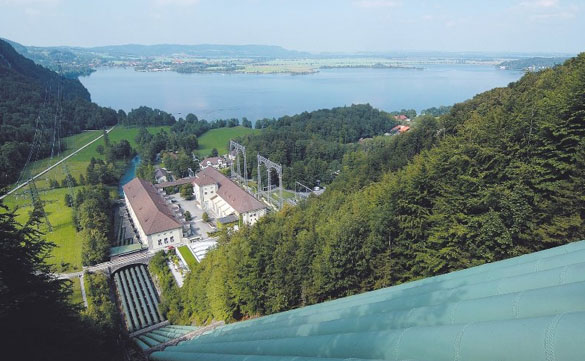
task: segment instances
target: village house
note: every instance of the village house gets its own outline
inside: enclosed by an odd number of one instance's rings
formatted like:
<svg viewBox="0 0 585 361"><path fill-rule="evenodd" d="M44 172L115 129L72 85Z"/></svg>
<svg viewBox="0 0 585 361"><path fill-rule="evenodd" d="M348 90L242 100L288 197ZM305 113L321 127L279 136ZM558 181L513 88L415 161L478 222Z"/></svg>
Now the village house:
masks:
<svg viewBox="0 0 585 361"><path fill-rule="evenodd" d="M212 167L216 169L222 169L227 167L228 165L226 160L222 157L210 157L203 159L200 163L200 169L204 169L208 167Z"/></svg>
<svg viewBox="0 0 585 361"><path fill-rule="evenodd" d="M161 183L170 181L171 180L172 180L168 171L164 168L157 168L155 171L155 179L157 183Z"/></svg>
<svg viewBox="0 0 585 361"><path fill-rule="evenodd" d="M410 127L408 126L402 125L398 125L391 129L389 133L385 133L385 135L392 135L401 134L406 132L410 130Z"/></svg>
<svg viewBox="0 0 585 361"><path fill-rule="evenodd" d="M395 120L404 122L408 122L410 121L410 117L409 119L406 115L402 114L399 114L401 115L395 115L394 118Z"/></svg>

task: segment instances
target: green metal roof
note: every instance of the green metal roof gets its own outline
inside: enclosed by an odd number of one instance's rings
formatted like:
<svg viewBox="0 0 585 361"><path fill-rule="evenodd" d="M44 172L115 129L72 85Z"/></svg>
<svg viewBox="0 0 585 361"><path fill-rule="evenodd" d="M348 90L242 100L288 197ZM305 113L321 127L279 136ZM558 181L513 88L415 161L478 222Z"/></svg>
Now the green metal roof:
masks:
<svg viewBox="0 0 585 361"><path fill-rule="evenodd" d="M133 243L135 244L125 245L110 248L110 255L111 257L118 256L139 251L142 250L142 244L138 243Z"/></svg>
<svg viewBox="0 0 585 361"><path fill-rule="evenodd" d="M158 345L171 341L193 331L197 330L197 327L189 326L182 326L168 325L138 336L133 339L143 351L147 350Z"/></svg>
<svg viewBox="0 0 585 361"><path fill-rule="evenodd" d="M570 361L585 360L585 240L535 253L438 276L242 322L231 324L151 355L151 360L179 361L184 360L263 360L296 360L300 361L350 359L354 360L465 361Z"/></svg>

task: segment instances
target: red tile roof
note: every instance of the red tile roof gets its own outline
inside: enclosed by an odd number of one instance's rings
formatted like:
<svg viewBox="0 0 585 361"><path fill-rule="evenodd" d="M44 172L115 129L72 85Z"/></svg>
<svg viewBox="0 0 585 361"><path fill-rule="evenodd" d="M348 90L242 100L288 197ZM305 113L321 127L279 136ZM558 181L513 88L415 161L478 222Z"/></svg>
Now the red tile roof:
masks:
<svg viewBox="0 0 585 361"><path fill-rule="evenodd" d="M153 185L148 182L135 177L132 181L123 186L123 190L144 232L148 235L173 229L180 228L181 224L177 221L162 196L157 191Z"/></svg>
<svg viewBox="0 0 585 361"><path fill-rule="evenodd" d="M215 178L210 176L206 174L202 171L199 171L201 172L197 173L195 178L192 182L192 184L197 184L198 186L202 186L214 184L218 184L219 183Z"/></svg>
<svg viewBox="0 0 585 361"><path fill-rule="evenodd" d="M398 132L399 133L403 133L410 130L410 126L398 125L393 128L392 128L390 132L394 133Z"/></svg>
<svg viewBox="0 0 585 361"><path fill-rule="evenodd" d="M246 213L252 211L266 208L266 206L244 190L228 178L214 168L208 167L196 174L196 179L192 182L200 186L212 184L218 184L218 189L217 194L227 203L239 213Z"/></svg>

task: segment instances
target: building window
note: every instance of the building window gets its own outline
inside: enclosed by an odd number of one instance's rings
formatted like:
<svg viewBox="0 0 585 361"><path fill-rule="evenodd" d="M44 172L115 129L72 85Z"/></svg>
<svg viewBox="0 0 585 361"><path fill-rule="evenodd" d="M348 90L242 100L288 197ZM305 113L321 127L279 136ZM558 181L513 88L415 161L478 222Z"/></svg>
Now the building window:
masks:
<svg viewBox="0 0 585 361"><path fill-rule="evenodd" d="M159 238L158 243L159 246L162 245L162 242Z"/></svg>
<svg viewBox="0 0 585 361"><path fill-rule="evenodd" d="M174 236L171 236L170 239L171 242L174 242Z"/></svg>
<svg viewBox="0 0 585 361"><path fill-rule="evenodd" d="M164 241L165 244L169 243L168 242L168 238L165 238Z"/></svg>

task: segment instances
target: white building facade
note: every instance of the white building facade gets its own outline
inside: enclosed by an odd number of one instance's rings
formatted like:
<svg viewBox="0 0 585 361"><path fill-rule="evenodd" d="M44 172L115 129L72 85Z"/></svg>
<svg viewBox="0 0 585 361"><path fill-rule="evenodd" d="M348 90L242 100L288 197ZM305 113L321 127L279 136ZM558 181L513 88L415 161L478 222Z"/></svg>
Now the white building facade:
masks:
<svg viewBox="0 0 585 361"><path fill-rule="evenodd" d="M140 241L151 250L157 250L179 244L183 237L183 228L181 224L175 217L166 204L163 198L151 184L138 178L135 178L123 187L125 202L132 221L139 235Z"/></svg>
<svg viewBox="0 0 585 361"><path fill-rule="evenodd" d="M219 218L233 214L242 219L243 223L249 225L253 224L266 214L268 207L249 194L228 178L213 168L209 167L196 174L192 184L195 198L204 210L210 210Z"/></svg>

